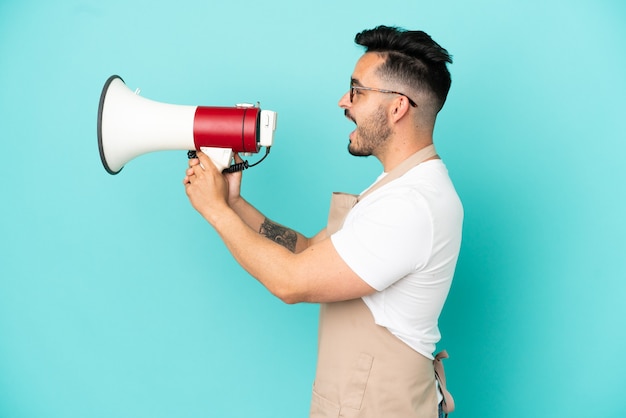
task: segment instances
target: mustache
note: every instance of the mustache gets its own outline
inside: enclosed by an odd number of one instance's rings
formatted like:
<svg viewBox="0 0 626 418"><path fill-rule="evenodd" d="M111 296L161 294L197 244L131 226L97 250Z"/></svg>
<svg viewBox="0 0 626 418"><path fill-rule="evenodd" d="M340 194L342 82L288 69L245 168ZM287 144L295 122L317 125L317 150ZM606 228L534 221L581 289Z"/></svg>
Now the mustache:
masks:
<svg viewBox="0 0 626 418"><path fill-rule="evenodd" d="M354 117L351 114L348 109L345 109L344 112L344 116L349 119L355 123L356 123L356 121Z"/></svg>

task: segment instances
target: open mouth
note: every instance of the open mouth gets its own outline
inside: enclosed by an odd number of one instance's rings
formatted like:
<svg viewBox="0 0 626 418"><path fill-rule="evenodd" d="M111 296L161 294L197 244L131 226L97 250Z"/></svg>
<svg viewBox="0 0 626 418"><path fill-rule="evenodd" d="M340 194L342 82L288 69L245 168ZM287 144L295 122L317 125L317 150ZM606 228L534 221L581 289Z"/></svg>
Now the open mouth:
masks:
<svg viewBox="0 0 626 418"><path fill-rule="evenodd" d="M357 123L355 119L349 112L346 108L344 111L344 113L345 117L350 120L356 125L357 125ZM352 140L354 135L356 131L356 127L349 135L349 139Z"/></svg>
<svg viewBox="0 0 626 418"><path fill-rule="evenodd" d="M356 124L356 120L355 119L350 113L347 108L346 110L345 108L344 113L345 117L347 118Z"/></svg>

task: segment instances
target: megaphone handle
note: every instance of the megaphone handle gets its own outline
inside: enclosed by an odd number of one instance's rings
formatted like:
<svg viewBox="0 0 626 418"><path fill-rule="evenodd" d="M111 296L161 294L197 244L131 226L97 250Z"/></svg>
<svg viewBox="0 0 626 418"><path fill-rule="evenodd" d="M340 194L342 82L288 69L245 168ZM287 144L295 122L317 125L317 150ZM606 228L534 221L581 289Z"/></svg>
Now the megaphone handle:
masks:
<svg viewBox="0 0 626 418"><path fill-rule="evenodd" d="M258 161L253 164L249 164L249 163L246 159L240 163L233 164L226 168L221 171L227 173L232 173L242 171L248 168L253 167L257 165L263 161L268 155L271 147L266 147L266 152L264 156ZM189 150L187 154L188 159L197 158L196 150Z"/></svg>
<svg viewBox="0 0 626 418"><path fill-rule="evenodd" d="M201 147L201 151L209 156L220 172L229 168L233 157L233 151L227 148L207 147ZM189 159L196 158L196 150L189 150L187 154Z"/></svg>
<svg viewBox="0 0 626 418"><path fill-rule="evenodd" d="M224 172L234 172L244 170L242 169L248 168L248 163L249 162L245 161L243 163L235 164L234 164L227 168L222 171ZM188 159L193 159L197 158L197 155L196 150L188 150L187 155Z"/></svg>

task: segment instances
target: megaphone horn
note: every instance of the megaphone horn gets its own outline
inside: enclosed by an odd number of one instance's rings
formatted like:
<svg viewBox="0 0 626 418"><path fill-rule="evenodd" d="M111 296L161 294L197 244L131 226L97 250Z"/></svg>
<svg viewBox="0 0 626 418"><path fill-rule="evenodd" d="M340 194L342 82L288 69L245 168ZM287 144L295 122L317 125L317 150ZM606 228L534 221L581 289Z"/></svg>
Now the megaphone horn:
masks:
<svg viewBox="0 0 626 418"><path fill-rule="evenodd" d="M209 155L218 168L223 170L229 167L234 152L249 153L258 153L261 146L272 147L276 123L276 112L245 104L232 107L216 107L177 105L157 102L142 97L128 88L121 77L113 75L106 81L101 94L98 112L98 145L102 163L106 171L113 175L119 173L126 163L138 156L145 153L162 150L201 150Z"/></svg>

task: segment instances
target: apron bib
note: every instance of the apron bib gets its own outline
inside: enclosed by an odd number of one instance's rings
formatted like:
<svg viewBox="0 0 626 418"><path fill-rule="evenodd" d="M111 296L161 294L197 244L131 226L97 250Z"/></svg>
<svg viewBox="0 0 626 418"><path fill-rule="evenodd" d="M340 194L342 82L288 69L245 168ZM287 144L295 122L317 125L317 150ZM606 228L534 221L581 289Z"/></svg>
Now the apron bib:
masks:
<svg viewBox="0 0 626 418"><path fill-rule="evenodd" d="M437 355L435 362L419 354L383 327L376 325L372 314L361 298L351 300L321 304L318 341L318 359L311 405L310 418L382 418L437 418L438 412L436 378L444 384L442 392L447 395L441 359L448 356L444 353ZM341 193L333 193L327 228L328 236L340 229L348 213L357 202L370 193L404 174L422 162L436 156L434 146L430 145L411 156L360 196ZM452 406L450 398L445 397L448 406Z"/></svg>

